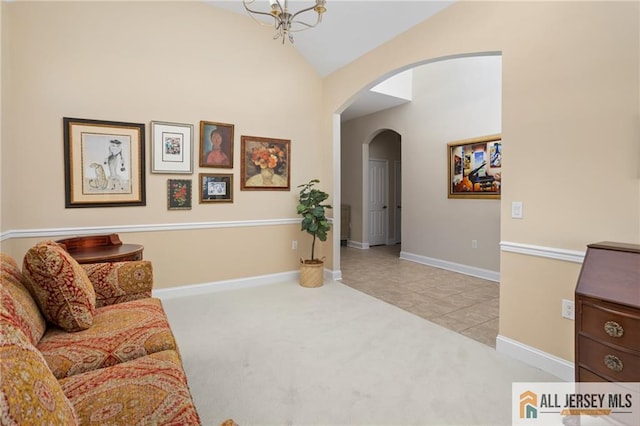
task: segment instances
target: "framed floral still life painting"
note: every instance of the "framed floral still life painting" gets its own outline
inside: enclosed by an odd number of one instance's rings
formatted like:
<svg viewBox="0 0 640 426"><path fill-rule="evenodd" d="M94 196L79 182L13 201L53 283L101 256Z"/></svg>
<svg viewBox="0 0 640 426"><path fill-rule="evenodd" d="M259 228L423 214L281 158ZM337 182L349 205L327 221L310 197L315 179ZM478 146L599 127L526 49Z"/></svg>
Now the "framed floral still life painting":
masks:
<svg viewBox="0 0 640 426"><path fill-rule="evenodd" d="M200 121L200 157L199 165L202 167L227 168L233 168L234 125L230 124L205 121Z"/></svg>
<svg viewBox="0 0 640 426"><path fill-rule="evenodd" d="M448 198L462 198L499 199L501 194L502 141L501 134L481 137L448 143Z"/></svg>
<svg viewBox="0 0 640 426"><path fill-rule="evenodd" d="M168 179L167 184L167 194L168 210L190 210L192 207L192 180L176 179Z"/></svg>
<svg viewBox="0 0 640 426"><path fill-rule="evenodd" d="M233 174L199 174L200 190L200 203L221 202L233 202Z"/></svg>
<svg viewBox="0 0 640 426"><path fill-rule="evenodd" d="M286 191L290 189L290 140L268 138L249 136L241 136L241 151L242 155L241 172L241 190L282 190Z"/></svg>
<svg viewBox="0 0 640 426"><path fill-rule="evenodd" d="M151 121L151 173L180 174L189 174L193 173L193 125L188 124L170 123L157 121Z"/></svg>
<svg viewBox="0 0 640 426"><path fill-rule="evenodd" d="M146 206L145 181L145 124L71 118L63 117L65 184L65 208L89 207Z"/></svg>

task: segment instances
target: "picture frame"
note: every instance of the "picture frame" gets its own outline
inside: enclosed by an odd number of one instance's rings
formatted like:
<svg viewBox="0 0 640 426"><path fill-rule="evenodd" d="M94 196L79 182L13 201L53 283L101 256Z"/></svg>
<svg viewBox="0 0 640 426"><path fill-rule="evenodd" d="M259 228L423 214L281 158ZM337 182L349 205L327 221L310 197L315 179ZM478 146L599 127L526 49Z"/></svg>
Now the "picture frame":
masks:
<svg viewBox="0 0 640 426"><path fill-rule="evenodd" d="M290 191L290 146L291 140L249 136L242 135L241 138L241 190L273 190Z"/></svg>
<svg viewBox="0 0 640 426"><path fill-rule="evenodd" d="M498 134L463 140L448 143L448 198L500 199L501 193L502 141L501 135Z"/></svg>
<svg viewBox="0 0 640 426"><path fill-rule="evenodd" d="M191 210L192 206L192 180L188 179L167 179L167 206L168 210Z"/></svg>
<svg viewBox="0 0 640 426"><path fill-rule="evenodd" d="M199 176L199 183L200 187L199 191L200 195L200 203L209 203L222 202L233 203L233 174L221 174L201 173Z"/></svg>
<svg viewBox="0 0 640 426"><path fill-rule="evenodd" d="M145 124L63 117L64 160L65 176L65 208L99 207L146 206L145 171Z"/></svg>
<svg viewBox="0 0 640 426"><path fill-rule="evenodd" d="M189 124L173 123L158 121L151 121L151 173L178 174L193 174L193 125Z"/></svg>
<svg viewBox="0 0 640 426"><path fill-rule="evenodd" d="M207 121L200 121L200 142L199 165L202 167L225 168L233 168L234 138L234 125L230 124Z"/></svg>

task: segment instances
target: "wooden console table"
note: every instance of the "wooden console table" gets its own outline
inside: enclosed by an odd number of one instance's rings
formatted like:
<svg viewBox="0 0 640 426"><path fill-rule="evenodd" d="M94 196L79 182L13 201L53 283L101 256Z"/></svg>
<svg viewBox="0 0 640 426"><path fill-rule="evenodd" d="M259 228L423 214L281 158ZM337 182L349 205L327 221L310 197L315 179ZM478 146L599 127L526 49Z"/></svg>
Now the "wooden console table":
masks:
<svg viewBox="0 0 640 426"><path fill-rule="evenodd" d="M118 234L108 234L69 238L55 241L63 246L68 253L81 264L92 263L104 263L142 260L144 246L137 244L123 244L119 238Z"/></svg>

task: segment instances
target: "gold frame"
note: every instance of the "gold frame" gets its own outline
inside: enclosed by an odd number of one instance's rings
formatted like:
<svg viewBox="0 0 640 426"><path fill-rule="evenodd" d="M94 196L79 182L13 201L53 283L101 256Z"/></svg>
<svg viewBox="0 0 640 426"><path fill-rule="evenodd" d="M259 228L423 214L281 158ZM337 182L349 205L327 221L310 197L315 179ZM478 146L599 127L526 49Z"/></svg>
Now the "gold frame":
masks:
<svg viewBox="0 0 640 426"><path fill-rule="evenodd" d="M198 182L199 200L199 204L210 203L233 203L233 174L224 174L200 173ZM220 183L224 184L223 186L209 189L211 183ZM224 187L224 193L218 192ZM211 193L212 190L215 193Z"/></svg>
<svg viewBox="0 0 640 426"><path fill-rule="evenodd" d="M241 190L271 190L290 191L290 168L291 140L248 136L241 136L241 137ZM263 158L258 157L256 153L265 153ZM269 164L273 161L275 166Z"/></svg>
<svg viewBox="0 0 640 426"><path fill-rule="evenodd" d="M493 199L501 199L502 138L500 134L492 135L452 142L447 144L448 158L448 198Z"/></svg>
<svg viewBox="0 0 640 426"><path fill-rule="evenodd" d="M233 168L234 158L234 124L221 123L209 121L200 121L200 139L199 162L199 167L220 168ZM218 164L207 162L207 157L211 147L210 136L214 130L218 130L222 138L222 143L221 150L227 159L227 163Z"/></svg>
<svg viewBox="0 0 640 426"><path fill-rule="evenodd" d="M192 210L192 179L167 179L167 210Z"/></svg>

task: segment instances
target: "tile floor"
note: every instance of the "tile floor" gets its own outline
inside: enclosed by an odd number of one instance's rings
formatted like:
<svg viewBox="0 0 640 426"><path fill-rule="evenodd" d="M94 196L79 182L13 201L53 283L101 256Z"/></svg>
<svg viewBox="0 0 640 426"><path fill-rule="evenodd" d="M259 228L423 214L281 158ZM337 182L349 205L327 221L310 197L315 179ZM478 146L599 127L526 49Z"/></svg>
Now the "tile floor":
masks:
<svg viewBox="0 0 640 426"><path fill-rule="evenodd" d="M400 244L390 246L378 246L365 250L341 246L341 257L342 283L400 308L494 348L498 330L499 304L499 287L498 283L400 259Z"/></svg>

